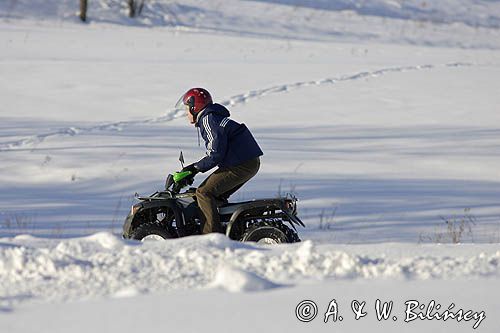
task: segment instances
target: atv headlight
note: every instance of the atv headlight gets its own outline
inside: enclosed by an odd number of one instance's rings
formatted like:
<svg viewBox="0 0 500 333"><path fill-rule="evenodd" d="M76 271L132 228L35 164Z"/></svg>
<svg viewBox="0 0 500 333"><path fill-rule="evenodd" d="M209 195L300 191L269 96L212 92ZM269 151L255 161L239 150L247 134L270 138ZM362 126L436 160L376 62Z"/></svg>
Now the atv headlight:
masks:
<svg viewBox="0 0 500 333"><path fill-rule="evenodd" d="M137 212L142 206L141 204L134 204L136 205L132 205L130 213L131 215L135 215Z"/></svg>

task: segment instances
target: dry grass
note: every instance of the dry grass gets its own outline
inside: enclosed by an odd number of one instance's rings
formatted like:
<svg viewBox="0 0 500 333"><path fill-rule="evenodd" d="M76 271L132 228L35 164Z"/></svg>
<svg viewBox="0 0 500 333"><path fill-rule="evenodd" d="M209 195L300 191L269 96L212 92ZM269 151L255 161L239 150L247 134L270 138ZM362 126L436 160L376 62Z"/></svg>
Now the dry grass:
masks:
<svg viewBox="0 0 500 333"><path fill-rule="evenodd" d="M476 225L477 218L470 213L470 208L465 208L463 212L460 216L454 215L450 217L438 216L444 223L445 230L438 230L432 235L425 235L421 234L419 237L419 243L427 242L440 243L447 243L449 242L455 244L462 243L465 237L469 237L473 243L474 241L473 227Z"/></svg>
<svg viewBox="0 0 500 333"><path fill-rule="evenodd" d="M330 212L328 212L324 209L322 209L320 214L319 215L319 229L322 230L328 230L332 228L335 223L335 219L337 208L336 206L332 208Z"/></svg>

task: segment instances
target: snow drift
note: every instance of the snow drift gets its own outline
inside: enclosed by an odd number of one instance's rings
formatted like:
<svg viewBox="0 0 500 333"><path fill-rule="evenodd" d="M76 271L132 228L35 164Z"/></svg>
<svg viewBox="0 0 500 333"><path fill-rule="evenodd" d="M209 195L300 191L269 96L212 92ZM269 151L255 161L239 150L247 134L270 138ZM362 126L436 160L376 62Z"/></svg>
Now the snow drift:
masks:
<svg viewBox="0 0 500 333"><path fill-rule="evenodd" d="M124 241L109 233L100 233L91 236L65 240L51 240L22 236L0 240L0 283L1 307L6 309L21 303L76 300L103 296L116 297L127 297L146 293L180 289L193 289L220 288L234 292L260 291L333 278L337 280L368 279L424 280L431 279L476 279L500 277L500 251L494 246L467 247L460 249L456 246L422 246L414 250L414 245L387 244L365 248L352 246L341 249L333 245L317 245L311 241L290 245L270 247L232 241L221 235L194 236L182 239L160 242L140 243Z"/></svg>

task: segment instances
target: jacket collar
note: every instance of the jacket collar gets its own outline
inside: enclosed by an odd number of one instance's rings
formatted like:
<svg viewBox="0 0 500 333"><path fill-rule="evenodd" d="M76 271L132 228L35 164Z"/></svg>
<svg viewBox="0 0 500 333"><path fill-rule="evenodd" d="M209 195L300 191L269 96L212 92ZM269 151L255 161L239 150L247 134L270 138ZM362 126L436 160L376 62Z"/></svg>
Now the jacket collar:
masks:
<svg viewBox="0 0 500 333"><path fill-rule="evenodd" d="M195 122L195 126L198 127L199 127L199 122L206 112L205 112L207 109L207 107L206 107L200 111L197 115Z"/></svg>

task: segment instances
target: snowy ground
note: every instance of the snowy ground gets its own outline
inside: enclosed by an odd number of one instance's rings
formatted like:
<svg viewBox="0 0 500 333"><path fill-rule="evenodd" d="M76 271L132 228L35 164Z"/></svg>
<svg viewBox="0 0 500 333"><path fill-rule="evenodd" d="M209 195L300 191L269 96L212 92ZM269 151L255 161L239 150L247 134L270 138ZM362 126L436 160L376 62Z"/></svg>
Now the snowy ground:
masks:
<svg viewBox="0 0 500 333"><path fill-rule="evenodd" d="M500 287L500 251L497 245L424 245L385 243L376 245L316 245L311 241L271 248L231 241L220 234L147 244L125 243L109 233L101 233L84 238L59 241L20 236L0 245L0 294L4 295L0 301L0 325L9 332L49 332L105 330L130 332L168 326L186 332L196 332L200 330L217 331L238 327L238 331L249 332L262 329L288 329L298 332L307 329L327 331L338 325L344 331L357 331L378 323L380 330L417 332L427 328L437 332L457 331L466 333L477 322L481 331L497 331L498 323L494 316L500 308L493 291ZM413 321L404 323L407 300L416 300L427 305L433 299L446 310L453 302L458 310L484 312L487 318L468 321ZM313 300L318 306L318 317L311 323L301 323L295 316L295 308L302 300ZM394 301L394 309L388 323L376 321L374 306L377 299L387 302ZM332 299L336 300L345 321L325 324L322 317ZM351 300L366 301L367 317L356 321L350 307ZM62 314L61 320L54 318L56 314ZM48 323L41 324L44 318L49 318ZM392 316L399 318L394 324ZM29 306L18 307L28 302Z"/></svg>
<svg viewBox="0 0 500 333"><path fill-rule="evenodd" d="M232 329L332 330L331 325L350 331L376 327L376 331L471 331L473 322L404 321L404 300L431 301L487 313L478 330L497 333L500 324L493 314L498 313L500 241L500 58L499 1L448 0L425 5L418 1L315 1L245 1L179 1L175 2L149 1L144 16L137 20L127 19L119 1L90 2L90 24L77 23L73 1L4 1L0 5L0 332L101 330L122 331L162 327L171 322L163 313L175 312L175 328L180 331L220 330L226 319ZM268 248L231 242L217 235L189 238L166 243L140 245L119 240L120 228L135 193L147 194L161 188L165 175L179 168L177 157L181 148L188 162L203 156L194 129L172 107L180 95L191 86L203 86L231 110L234 118L249 125L265 152L261 172L232 199L236 200L275 196L279 192L295 192L299 198L299 214L308 227L298 232L305 243ZM317 300L321 312L310 324L298 322L293 311L302 299ZM373 313L375 299L394 300L398 322L378 323ZM347 317L343 323L322 324L321 314L334 297ZM370 311L366 321L352 319L350 301L366 299ZM64 313L65 320L40 324L42 320ZM460 244L439 245L450 242L464 226ZM197 307L196 315L184 308Z"/></svg>
<svg viewBox="0 0 500 333"><path fill-rule="evenodd" d="M498 56L498 51L373 44L324 43L232 37L161 29L147 30L117 26L71 26L67 29L21 25L5 25L0 34L6 47L2 54L2 141L0 147L2 156L1 231L6 236L28 233L46 237L77 236L99 231L118 231L136 192L147 194L161 187L166 174L178 168L177 154L182 148L188 161L193 161L204 153L197 145L196 132L182 116L171 111L179 95L193 84L211 87L216 99L230 107L236 119L244 122L253 130L265 152L260 174L236 195L235 199L275 196L279 190L296 192L300 199L301 215L313 231L318 226L321 214L328 218L335 212L333 231L316 235L337 242L419 241L419 237L432 237L446 226L441 218L462 220L466 208L479 221L468 241L498 242L500 238L499 180L500 116L494 109L500 103ZM201 53L189 46L195 43L206 52ZM291 155L290 146L300 153Z"/></svg>

